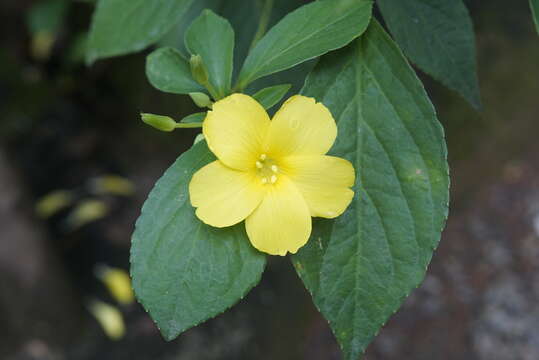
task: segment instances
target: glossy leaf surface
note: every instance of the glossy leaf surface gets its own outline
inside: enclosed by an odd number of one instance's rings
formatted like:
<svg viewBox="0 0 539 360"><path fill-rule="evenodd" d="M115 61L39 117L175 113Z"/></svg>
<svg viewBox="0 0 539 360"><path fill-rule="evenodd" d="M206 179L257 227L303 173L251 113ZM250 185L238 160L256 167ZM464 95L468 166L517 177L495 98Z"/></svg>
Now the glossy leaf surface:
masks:
<svg viewBox="0 0 539 360"><path fill-rule="evenodd" d="M259 78L291 67L335 49L339 48L347 44L364 32L371 18L372 2L365 0L347 0L323 1L319 0L301 7L287 15L278 23L260 40L247 57L240 73L238 81L240 89Z"/></svg>
<svg viewBox="0 0 539 360"><path fill-rule="evenodd" d="M91 63L100 58L115 56L139 51L156 42L168 32L183 17L194 0L99 0L92 19L86 57L87 63Z"/></svg>
<svg viewBox="0 0 539 360"><path fill-rule="evenodd" d="M131 275L136 296L155 322L167 340L173 339L185 330L202 322L222 312L240 300L259 280L265 265L265 256L257 251L251 246L246 234L243 223L232 227L219 229L204 225L196 216L189 200L188 185L194 172L215 159L207 147L205 141L200 141L182 155L178 159L155 185L144 205L132 238L131 257Z"/></svg>
<svg viewBox="0 0 539 360"><path fill-rule="evenodd" d="M422 280L440 236L448 211L448 170L443 130L437 120L434 109L421 83L398 48L377 22L373 21L365 34L346 48L324 56L308 78L302 93L316 98L330 109L338 124L339 134L336 142L330 153L348 159L356 169L355 197L347 211L335 220L316 220L310 240L293 258L295 268L313 297L314 302L329 323L343 350L345 359L356 360L387 320L401 305L405 298Z"/></svg>
<svg viewBox="0 0 539 360"><path fill-rule="evenodd" d="M396 41L411 61L424 71L448 87L458 92L476 109L481 109L480 92L477 77L475 38L472 21L462 0L379 0L377 3L390 30Z"/></svg>
<svg viewBox="0 0 539 360"><path fill-rule="evenodd" d="M188 61L176 50L172 48L166 47L155 50L147 57L146 64L146 74L149 81L155 88L164 92L179 94L186 94L194 92L202 92L206 90L192 78L190 67Z"/></svg>

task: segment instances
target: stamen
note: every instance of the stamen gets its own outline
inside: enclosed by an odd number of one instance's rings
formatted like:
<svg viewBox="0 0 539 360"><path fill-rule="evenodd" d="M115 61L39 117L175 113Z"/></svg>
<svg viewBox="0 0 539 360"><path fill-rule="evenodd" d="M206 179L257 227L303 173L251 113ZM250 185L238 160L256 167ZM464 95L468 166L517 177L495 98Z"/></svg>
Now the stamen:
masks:
<svg viewBox="0 0 539 360"><path fill-rule="evenodd" d="M275 173L279 172L278 171L278 167L276 165L272 165L271 168L271 170Z"/></svg>
<svg viewBox="0 0 539 360"><path fill-rule="evenodd" d="M265 177L264 176L261 180L262 184L266 184L268 181L269 180Z"/></svg>
<svg viewBox="0 0 539 360"><path fill-rule="evenodd" d="M276 182L277 181L277 177L276 175L272 175L270 180L272 184Z"/></svg>
<svg viewBox="0 0 539 360"><path fill-rule="evenodd" d="M260 169L264 168L263 167L263 165L260 161L256 161L256 167Z"/></svg>
<svg viewBox="0 0 539 360"><path fill-rule="evenodd" d="M265 154L261 154L260 156L260 160L264 161L267 157L267 155Z"/></svg>

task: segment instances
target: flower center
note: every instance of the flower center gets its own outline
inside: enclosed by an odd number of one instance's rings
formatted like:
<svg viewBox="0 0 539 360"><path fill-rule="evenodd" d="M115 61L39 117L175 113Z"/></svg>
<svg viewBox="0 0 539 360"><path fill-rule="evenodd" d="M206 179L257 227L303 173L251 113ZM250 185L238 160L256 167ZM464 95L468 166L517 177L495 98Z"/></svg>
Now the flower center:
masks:
<svg viewBox="0 0 539 360"><path fill-rule="evenodd" d="M262 184L274 184L277 182L278 178L279 169L274 160L267 158L267 154L261 154L259 158L255 164L257 173L260 177Z"/></svg>

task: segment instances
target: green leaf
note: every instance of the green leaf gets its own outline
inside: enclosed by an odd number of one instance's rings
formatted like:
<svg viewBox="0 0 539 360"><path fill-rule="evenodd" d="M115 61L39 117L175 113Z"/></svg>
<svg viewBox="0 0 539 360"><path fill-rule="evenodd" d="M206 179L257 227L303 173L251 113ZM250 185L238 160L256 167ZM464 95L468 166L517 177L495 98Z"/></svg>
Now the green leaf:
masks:
<svg viewBox="0 0 539 360"><path fill-rule="evenodd" d="M184 45L185 32L195 18L205 9L210 9L222 16L230 21L235 31L235 38L234 59L244 59L247 55L251 43L254 35L256 33L263 6L263 1L259 0L196 0L192 5L189 10L182 19L159 43L163 46L171 46L180 50L183 54L187 55ZM270 27L284 16L303 4L303 0L274 0L273 5L270 22ZM235 73L239 71L238 65L241 65L241 62L234 63Z"/></svg>
<svg viewBox="0 0 539 360"><path fill-rule="evenodd" d="M200 55L209 73L209 80L212 86L216 89L218 94L221 98L230 93L233 64L234 38L234 32L229 22L225 19L217 15L210 10L204 10L200 16L194 21L186 32L185 45L190 54L195 55Z"/></svg>
<svg viewBox="0 0 539 360"><path fill-rule="evenodd" d="M465 6L461 0L406 0L379 0L378 4L389 29L397 42L411 61L428 74L462 95L476 109L481 109L480 91L477 78L474 34L472 22Z"/></svg>
<svg viewBox="0 0 539 360"><path fill-rule="evenodd" d="M193 0L99 0L92 20L86 57L86 62L90 64L100 58L115 56L139 51L157 41L163 36L180 20L191 4Z"/></svg>
<svg viewBox="0 0 539 360"><path fill-rule="evenodd" d="M188 55L184 45L185 32L193 20L201 13L204 8L208 8L229 20L235 30L235 36L234 59L245 59L258 25L263 5L263 1L227 0L197 0L174 29L158 43L164 46L170 46L178 49L184 56ZM253 89L258 89L287 82L292 84L292 92L297 93L303 85L305 77L312 68L313 59L287 70L259 79L250 85L247 92ZM274 0L269 27L273 26L287 14L304 4L303 0ZM233 77L239 73L241 62L235 60Z"/></svg>
<svg viewBox="0 0 539 360"><path fill-rule="evenodd" d="M335 220L316 220L310 242L293 257L295 268L313 297L315 304L328 321L344 353L344 359L357 359L390 316L398 309L406 297L422 280L440 236L448 211L448 168L443 130L436 117L434 109L421 83L398 48L377 22L373 21L365 34L348 47L325 56L307 79L302 94L316 98L330 109L338 124L339 135L330 153L348 159L356 170L355 196L348 210Z"/></svg>
<svg viewBox="0 0 539 360"><path fill-rule="evenodd" d="M240 300L259 280L265 265L265 256L250 246L243 224L222 229L214 228L204 224L195 217L194 210L189 201L188 185L194 172L215 159L208 149L205 142L201 141L185 153L170 167L156 184L144 205L132 238L131 257L131 273L136 296L156 323L166 340L172 340L185 330L222 312Z"/></svg>
<svg viewBox="0 0 539 360"><path fill-rule="evenodd" d="M289 84L278 85L269 87L262 89L253 95L253 98L259 102L265 109L269 109L279 102L288 91L292 85Z"/></svg>
<svg viewBox="0 0 539 360"><path fill-rule="evenodd" d="M181 123L202 123L204 120L206 116L206 112L197 112L199 113L194 113L189 115L185 117L180 120Z"/></svg>
<svg viewBox="0 0 539 360"><path fill-rule="evenodd" d="M534 21L537 32L539 33L539 0L530 0L530 8L532 13L533 21Z"/></svg>
<svg viewBox="0 0 539 360"><path fill-rule="evenodd" d="M189 95L197 107L201 108L209 108L211 107L213 103L208 95L204 93L198 92L191 92L193 93L189 93Z"/></svg>
<svg viewBox="0 0 539 360"><path fill-rule="evenodd" d="M249 54L240 73L238 81L238 88L243 89L250 83L259 78L291 67L335 49L342 47L364 32L371 18L372 2L365 0L328 0L324 1L317 1L299 8L285 17L271 29L257 44Z"/></svg>
<svg viewBox="0 0 539 360"><path fill-rule="evenodd" d="M201 92L206 90L192 78L190 67L188 61L184 59L178 51L172 48L160 48L148 55L146 63L146 74L150 83L157 89L166 92L178 94L187 94L193 92Z"/></svg>

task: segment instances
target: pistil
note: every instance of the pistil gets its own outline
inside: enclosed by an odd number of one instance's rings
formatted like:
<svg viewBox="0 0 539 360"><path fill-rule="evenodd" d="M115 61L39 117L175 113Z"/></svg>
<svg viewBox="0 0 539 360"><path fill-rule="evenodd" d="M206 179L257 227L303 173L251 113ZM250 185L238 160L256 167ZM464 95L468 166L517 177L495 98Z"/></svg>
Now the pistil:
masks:
<svg viewBox="0 0 539 360"><path fill-rule="evenodd" d="M262 184L275 184L278 179L279 167L275 164L274 160L268 158L266 154L260 154L259 159L255 163L256 170L261 179Z"/></svg>

